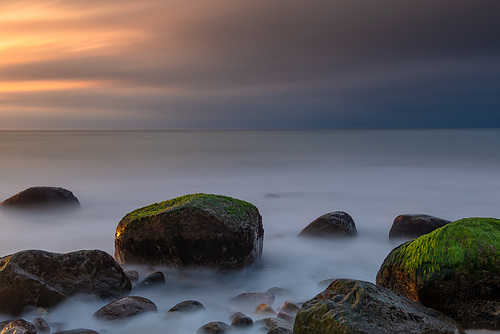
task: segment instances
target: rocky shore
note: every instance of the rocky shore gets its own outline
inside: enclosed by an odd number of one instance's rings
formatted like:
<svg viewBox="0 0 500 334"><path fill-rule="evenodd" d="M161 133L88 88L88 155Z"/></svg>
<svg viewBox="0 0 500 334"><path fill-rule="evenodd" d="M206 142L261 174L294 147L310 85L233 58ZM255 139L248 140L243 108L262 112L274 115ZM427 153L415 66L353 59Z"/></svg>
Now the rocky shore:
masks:
<svg viewBox="0 0 500 334"><path fill-rule="evenodd" d="M100 250L84 250L63 254L34 250L27 250L0 257L0 291L1 333L118 333L133 320L150 315L161 316L166 333L175 333L175 327L208 311L210 307L195 299L188 299L167 308L159 307L148 297L169 286L169 282L161 268L185 268L191 270L212 270L220 275L259 267L262 255L264 230L260 213L254 205L237 199L219 195L192 194L139 208L125 215L116 228L114 257ZM375 284L368 282L346 278L332 280L324 290L311 300L299 300L295 291L279 286L263 291L245 291L227 301L226 319L213 319L197 329L196 333L260 332L271 333L464 333L464 329L481 329L500 330L500 220L492 218L468 218L452 222L426 215L400 215L395 220L389 235L391 239L400 238L403 243L392 251L381 265ZM304 237L337 240L341 238L348 240L358 234L354 220L345 212L338 211L323 214L305 227L299 236ZM70 328L65 324L51 322L50 315L52 309L76 297L103 301L105 305L93 311L94 322L86 328ZM67 204L67 197L50 196L50 204L36 203L36 209L51 210L67 205L75 207L74 200ZM72 193L61 188L38 187L29 189L44 192ZM13 203L15 198L24 197L16 195L1 203ZM145 269L140 272L130 269L137 266Z"/></svg>

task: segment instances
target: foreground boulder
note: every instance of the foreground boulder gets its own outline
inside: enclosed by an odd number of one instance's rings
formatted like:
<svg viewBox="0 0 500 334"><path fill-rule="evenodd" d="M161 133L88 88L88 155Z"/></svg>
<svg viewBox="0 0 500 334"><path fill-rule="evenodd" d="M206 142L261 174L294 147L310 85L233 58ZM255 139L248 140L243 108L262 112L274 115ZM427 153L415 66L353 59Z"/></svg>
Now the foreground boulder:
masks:
<svg viewBox="0 0 500 334"><path fill-rule="evenodd" d="M298 236L330 237L351 237L357 235L357 230L354 221L350 215L341 211L337 211L335 212L328 213L319 217L312 222L301 231Z"/></svg>
<svg viewBox="0 0 500 334"><path fill-rule="evenodd" d="M400 215L395 218L389 234L390 239L400 238L413 239L423 235L431 232L450 223L450 221L443 219L423 214L403 214L405 215Z"/></svg>
<svg viewBox="0 0 500 334"><path fill-rule="evenodd" d="M133 263L181 267L237 268L252 264L261 258L263 243L263 233L262 219L256 207L249 203L232 198L218 195L194 194L184 196L138 209L127 214L118 224L115 236L115 257L119 263Z"/></svg>
<svg viewBox="0 0 500 334"><path fill-rule="evenodd" d="M85 250L63 254L54 253L38 250L27 250L0 258L0 312L15 314L22 312L26 307L33 306L46 308L56 305L69 297L81 294L93 295L104 299L120 297L129 293L131 289L131 283L121 268L108 253L97 250Z"/></svg>
<svg viewBox="0 0 500 334"><path fill-rule="evenodd" d="M377 275L377 284L400 293L429 307L439 310L458 321L465 328L477 328L500 329L500 220L489 218L468 218L451 223L443 227L396 248L389 254L383 263Z"/></svg>
<svg viewBox="0 0 500 334"><path fill-rule="evenodd" d="M71 191L58 187L48 187L40 186L38 187L31 187L7 199L0 203L0 207L7 208L34 210L38 210L62 208L79 208L80 204L78 200Z"/></svg>
<svg viewBox="0 0 500 334"><path fill-rule="evenodd" d="M304 304L296 316L293 330L293 334L318 334L341 333L352 334L356 333L391 334L436 334L441 333L456 334L464 332L456 322L437 311L427 308L422 305L396 293L368 282L345 279L341 279L333 281L326 290Z"/></svg>

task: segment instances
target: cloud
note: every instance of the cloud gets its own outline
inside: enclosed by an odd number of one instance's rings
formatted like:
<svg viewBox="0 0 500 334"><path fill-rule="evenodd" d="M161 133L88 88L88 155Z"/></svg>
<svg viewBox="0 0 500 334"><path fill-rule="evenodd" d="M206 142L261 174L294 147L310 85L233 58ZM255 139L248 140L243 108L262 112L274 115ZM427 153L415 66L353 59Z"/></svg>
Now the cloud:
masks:
<svg viewBox="0 0 500 334"><path fill-rule="evenodd" d="M25 1L0 5L0 31L9 31L9 37L0 42L0 87L14 87L0 92L0 123L23 127L23 111L36 109L40 111L25 116L50 120L54 127L168 128L277 128L353 127L442 126L452 107L461 109L464 121L479 113L491 119L491 111L500 105L500 99L495 92L499 89L500 55L498 4L494 1L424 1L409 3L393 0L374 1L360 0L346 2L285 0L236 2L227 0L200 1L123 0L118 7L114 1L74 1ZM37 89L36 82L45 83L42 89ZM23 89L13 89L28 81ZM14 110L21 116L12 119Z"/></svg>

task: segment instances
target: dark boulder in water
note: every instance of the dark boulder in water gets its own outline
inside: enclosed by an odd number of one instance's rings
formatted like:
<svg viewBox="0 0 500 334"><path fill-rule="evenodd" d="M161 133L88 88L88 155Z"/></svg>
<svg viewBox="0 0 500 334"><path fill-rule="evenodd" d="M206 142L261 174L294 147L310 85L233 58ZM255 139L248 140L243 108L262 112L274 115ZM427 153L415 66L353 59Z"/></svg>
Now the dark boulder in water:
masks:
<svg viewBox="0 0 500 334"><path fill-rule="evenodd" d="M328 237L351 237L357 235L357 230L354 221L350 215L341 211L337 211L322 215L316 219L303 229L298 236Z"/></svg>
<svg viewBox="0 0 500 334"><path fill-rule="evenodd" d="M277 318L264 318L266 319L257 320L255 323L255 327L259 328L259 331L264 333L271 334L293 334L293 324L286 320L281 319Z"/></svg>
<svg viewBox="0 0 500 334"><path fill-rule="evenodd" d="M163 273L161 272L154 272L145 278L136 285L133 288L134 291L139 291L146 290L150 288L161 286L165 286L165 277Z"/></svg>
<svg viewBox="0 0 500 334"><path fill-rule="evenodd" d="M403 214L405 215L400 215L395 218L389 234L390 239L400 238L413 239L423 235L431 232L450 223L450 221L443 219L423 214Z"/></svg>
<svg viewBox="0 0 500 334"><path fill-rule="evenodd" d="M134 316L142 314L148 312L157 312L157 308L155 304L148 299L142 297L136 296L127 296L119 299L103 307L96 312L95 312L94 316L99 319L111 321L116 321L121 320L128 319Z"/></svg>
<svg viewBox="0 0 500 334"><path fill-rule="evenodd" d="M39 186L29 188L7 199L0 203L0 207L27 210L46 210L64 208L80 208L80 203L70 190L58 187L53 187Z"/></svg>
<svg viewBox="0 0 500 334"><path fill-rule="evenodd" d="M70 297L81 294L92 295L105 299L116 298L128 294L131 289L131 283L117 262L108 254L99 250L85 250L62 254L48 252L40 250L27 250L0 258L0 312L15 314L22 312L28 306L43 307L49 307L54 306Z"/></svg>
<svg viewBox="0 0 500 334"><path fill-rule="evenodd" d="M469 218L456 221L412 241L403 244L391 251L384 261L377 275L377 284L395 291L436 310L440 311L456 320L465 328L500 329L500 220L491 218Z"/></svg>
<svg viewBox="0 0 500 334"><path fill-rule="evenodd" d="M199 328L196 332L198 334L216 334L227 333L231 331L231 326L223 322L222 322L214 321L216 322L211 322L206 324Z"/></svg>
<svg viewBox="0 0 500 334"><path fill-rule="evenodd" d="M274 294L269 292L259 293L261 292L254 292L252 293L242 293L231 299L231 303L239 305L247 305L251 307L255 307L258 305L263 303L268 305L272 305L276 298Z"/></svg>
<svg viewBox="0 0 500 334"><path fill-rule="evenodd" d="M1 332L1 334L37 334L37 331L35 326L31 323L23 319L18 319L6 325Z"/></svg>
<svg viewBox="0 0 500 334"><path fill-rule="evenodd" d="M119 263L131 263L155 265L162 265L174 267L204 267L220 269L239 268L250 265L260 260L263 246L263 233L262 218L255 206L246 202L225 196L201 194L193 194L150 205L131 212L124 217L117 226L115 237L115 257Z"/></svg>
<svg viewBox="0 0 500 334"><path fill-rule="evenodd" d="M464 333L459 324L437 311L428 308L418 303L387 289L380 287L368 282L345 279L336 280L324 291L305 303L296 315L293 333L298 334L319 334L340 333L353 334L362 333L385 334L435 334L439 333L453 334Z"/></svg>
<svg viewBox="0 0 500 334"><path fill-rule="evenodd" d="M192 313L202 311L206 311L206 310L202 303L198 301L194 300L187 300L177 304L168 310L168 313L173 313L177 312L186 313Z"/></svg>

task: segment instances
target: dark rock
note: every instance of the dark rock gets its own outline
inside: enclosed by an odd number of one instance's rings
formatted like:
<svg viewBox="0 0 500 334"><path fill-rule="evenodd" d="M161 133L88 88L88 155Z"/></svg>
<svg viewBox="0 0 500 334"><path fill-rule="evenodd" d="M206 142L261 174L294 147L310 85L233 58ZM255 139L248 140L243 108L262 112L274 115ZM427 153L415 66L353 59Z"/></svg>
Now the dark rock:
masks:
<svg viewBox="0 0 500 334"><path fill-rule="evenodd" d="M4 327L15 320L6 320L1 322L0 323L0 331L4 329L2 328L6 328Z"/></svg>
<svg viewBox="0 0 500 334"><path fill-rule="evenodd" d="M211 322L204 325L198 329L196 333L199 334L212 334L227 333L231 330L231 326L223 322Z"/></svg>
<svg viewBox="0 0 500 334"><path fill-rule="evenodd" d="M279 196L275 194L271 193L269 193L264 196L267 198L279 198Z"/></svg>
<svg viewBox="0 0 500 334"><path fill-rule="evenodd" d="M199 301L193 300L188 300L179 303L175 305L175 306L168 310L169 313L176 312L191 313L195 312L204 311L206 310L204 306Z"/></svg>
<svg viewBox="0 0 500 334"><path fill-rule="evenodd" d="M0 207L9 208L36 210L42 209L51 209L63 207L70 208L79 208L80 204L78 200L71 191L58 187L31 187L7 199L0 203Z"/></svg>
<svg viewBox="0 0 500 334"><path fill-rule="evenodd" d="M37 334L37 330L33 324L23 319L18 319L6 325L1 332L1 334Z"/></svg>
<svg viewBox="0 0 500 334"><path fill-rule="evenodd" d="M344 279L340 279L335 281L324 291L305 303L296 315L293 333L297 334L324 333L346 333L401 334L436 334L441 333L452 334L465 333L455 321L439 312L428 308L418 303L387 289L380 287L368 282Z"/></svg>
<svg viewBox="0 0 500 334"><path fill-rule="evenodd" d="M48 323L42 318L35 318L32 322L33 324L36 328L38 334L46 333L50 333L51 329Z"/></svg>
<svg viewBox="0 0 500 334"><path fill-rule="evenodd" d="M267 319L262 319L255 322L255 326L263 330L269 334L292 334L293 330L292 326L293 324L288 321L282 319L274 318L265 318Z"/></svg>
<svg viewBox="0 0 500 334"><path fill-rule="evenodd" d="M249 203L225 196L200 194L194 194L151 205L134 211L126 215L117 226L115 237L115 258L121 263L134 263L180 267L204 267L225 269L242 267L253 264L261 258L263 242L263 234L262 219L256 207Z"/></svg>
<svg viewBox="0 0 500 334"><path fill-rule="evenodd" d="M148 276L136 285L133 287L134 291L142 290L153 287L165 285L165 277L163 273L161 272L154 272Z"/></svg>
<svg viewBox="0 0 500 334"><path fill-rule="evenodd" d="M132 284L133 283L138 282L139 275L137 271L135 270L125 270L124 273L126 274Z"/></svg>
<svg viewBox="0 0 500 334"><path fill-rule="evenodd" d="M131 289L131 284L121 268L108 253L97 250L85 250L63 254L52 253L39 250L27 250L0 258L0 311L12 314L19 314L26 307L32 306L41 307L51 307L72 296L80 294L94 295L100 298L107 299L120 297L129 293Z"/></svg>
<svg viewBox="0 0 500 334"><path fill-rule="evenodd" d="M148 312L157 312L157 308L155 304L151 301L145 298L136 296L129 296L117 300L103 307L96 312L94 316L99 319L111 321L122 320L130 318L134 316Z"/></svg>
<svg viewBox="0 0 500 334"><path fill-rule="evenodd" d="M78 329L73 329L71 330L59 331L52 334L99 334L99 333L93 330L80 328Z"/></svg>
<svg viewBox="0 0 500 334"><path fill-rule="evenodd" d="M395 291L436 310L440 311L456 320L465 328L500 329L500 220L489 218L469 218L454 222L396 248L387 256L377 275L377 284Z"/></svg>
<svg viewBox="0 0 500 334"><path fill-rule="evenodd" d="M270 306L264 303L262 303L257 306L254 312L255 315L264 316L273 316L277 314Z"/></svg>
<svg viewBox="0 0 500 334"><path fill-rule="evenodd" d="M357 230L354 221L350 215L341 211L328 213L319 217L312 222L301 231L298 236L330 237L351 237L357 235Z"/></svg>
<svg viewBox="0 0 500 334"><path fill-rule="evenodd" d="M231 325L231 327L236 328L248 328L253 327L253 320L249 317L243 314L233 317Z"/></svg>
<svg viewBox="0 0 500 334"><path fill-rule="evenodd" d="M232 299L231 301L236 304L244 304L254 306L264 303L265 304L271 305L274 303L275 299L275 295L272 293L264 292L266 293L244 293L240 294Z"/></svg>
<svg viewBox="0 0 500 334"><path fill-rule="evenodd" d="M295 316L286 312L282 311L281 311L277 314L277 318L285 320L293 323L295 318Z"/></svg>
<svg viewBox="0 0 500 334"><path fill-rule="evenodd" d="M399 238L403 238L412 239L431 232L438 228L439 228L451 222L450 221L428 215L420 214L403 214L405 215L400 215L395 218L389 234L389 239Z"/></svg>

